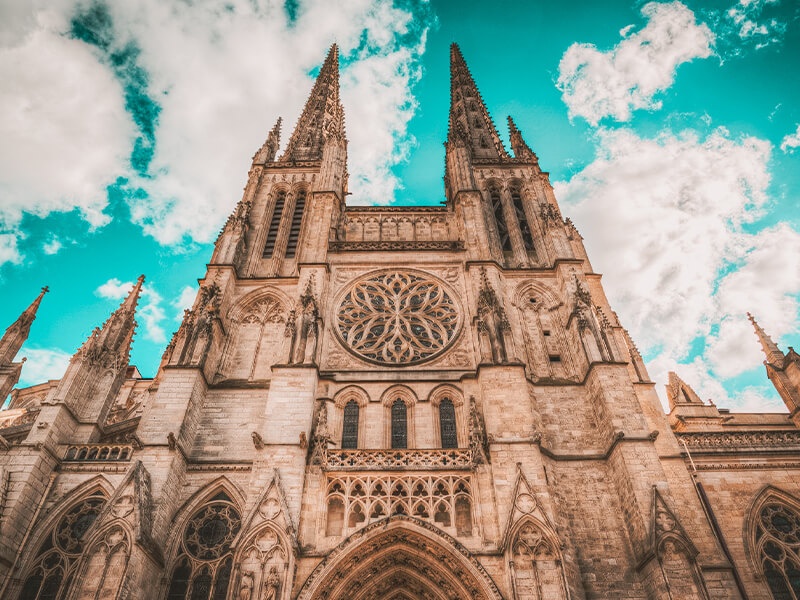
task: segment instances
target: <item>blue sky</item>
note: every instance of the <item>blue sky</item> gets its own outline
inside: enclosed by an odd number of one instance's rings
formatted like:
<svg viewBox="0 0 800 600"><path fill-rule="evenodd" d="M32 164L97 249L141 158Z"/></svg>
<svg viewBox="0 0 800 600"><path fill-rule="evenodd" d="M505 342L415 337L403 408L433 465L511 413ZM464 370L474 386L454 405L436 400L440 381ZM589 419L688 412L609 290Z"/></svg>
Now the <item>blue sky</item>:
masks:
<svg viewBox="0 0 800 600"><path fill-rule="evenodd" d="M759 347L744 314L749 309L784 347L800 340L800 77L800 6L786 0L729 0L714 2L474 2L329 0L199 2L141 0L123 3L60 0L3 4L0 13L0 173L0 317L10 324L44 284L51 286L24 350L23 385L60 376L70 355L108 315L140 272L148 276L131 360L149 377L206 267L217 232L241 194L251 158L278 116L283 116L285 143L330 43L338 42L342 56L342 91L347 119L352 202L435 204L444 198L442 180L449 94L449 44L458 42L503 137L507 139L505 117L511 113L554 183L562 209L578 225L613 306L649 361L651 376L661 385L674 369L704 397L740 410L782 410L782 404L764 376Z"/></svg>

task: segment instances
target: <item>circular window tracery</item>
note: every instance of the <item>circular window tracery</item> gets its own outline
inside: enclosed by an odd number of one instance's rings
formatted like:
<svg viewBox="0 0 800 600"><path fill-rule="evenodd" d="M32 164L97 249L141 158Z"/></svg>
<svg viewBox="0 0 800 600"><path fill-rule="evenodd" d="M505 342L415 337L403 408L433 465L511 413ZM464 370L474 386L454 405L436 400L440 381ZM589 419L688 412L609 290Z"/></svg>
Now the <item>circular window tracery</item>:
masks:
<svg viewBox="0 0 800 600"><path fill-rule="evenodd" d="M452 296L441 283L421 273L402 271L386 271L365 277L350 285L340 303L337 313L336 331L346 346L362 358L383 364L406 365L430 359L444 351L454 341L459 329L459 314Z"/></svg>

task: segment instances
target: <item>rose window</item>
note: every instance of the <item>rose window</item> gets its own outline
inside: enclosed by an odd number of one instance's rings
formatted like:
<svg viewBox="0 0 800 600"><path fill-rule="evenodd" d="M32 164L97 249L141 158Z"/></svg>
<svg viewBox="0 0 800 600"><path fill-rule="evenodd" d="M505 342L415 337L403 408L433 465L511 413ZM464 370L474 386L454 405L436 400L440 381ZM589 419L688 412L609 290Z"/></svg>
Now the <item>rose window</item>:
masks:
<svg viewBox="0 0 800 600"><path fill-rule="evenodd" d="M356 282L349 287L339 305L336 328L339 335L347 347L361 357L371 361L387 364L404 365L430 359L444 351L455 339L459 325L459 314L452 296L440 283L422 274L397 271L391 271L369 276Z"/></svg>

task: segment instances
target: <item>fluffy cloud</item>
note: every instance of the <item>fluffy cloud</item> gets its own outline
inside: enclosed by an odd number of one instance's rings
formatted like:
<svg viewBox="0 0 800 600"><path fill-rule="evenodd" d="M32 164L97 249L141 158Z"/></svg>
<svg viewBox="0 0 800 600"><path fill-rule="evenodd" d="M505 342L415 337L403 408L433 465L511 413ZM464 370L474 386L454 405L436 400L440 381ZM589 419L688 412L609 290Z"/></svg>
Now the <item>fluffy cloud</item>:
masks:
<svg viewBox="0 0 800 600"><path fill-rule="evenodd" d="M717 28L724 42L725 53L731 55L739 55L749 46L757 50L782 41L788 25L776 17L768 14L771 10L776 12L780 0L740 0L723 13Z"/></svg>
<svg viewBox="0 0 800 600"><path fill-rule="evenodd" d="M77 210L91 226L103 225L109 218L102 212L107 204L107 186L125 172L133 133L132 122L125 109L121 86L86 45L58 34L64 20L44 10L26 36L11 41L6 27L0 26L0 38L14 43L0 49L0 124L0 230L11 232L4 235L0 261L15 260L15 241L8 236L19 237L17 230L24 212L42 216L49 213Z"/></svg>
<svg viewBox="0 0 800 600"><path fill-rule="evenodd" d="M186 235L197 241L210 241L241 194L248 163L278 116L284 116L284 144L289 136L313 84L313 75L334 40L339 44L342 67L342 93L347 114L350 154L351 192L361 201L390 202L397 184L388 169L402 158L407 123L417 106L410 90L419 73L419 54L424 50L425 28L421 29L411 10L394 8L389 0L336 3L323 0L300 2L294 21L288 22L283 3L232 2L228 11L211 4L151 1L115 4L111 7L116 39L134 41L142 51L138 61L150 77L150 92L160 105L153 158L147 176L134 181L148 193L147 199L133 201L133 217L161 243L175 243Z"/></svg>
<svg viewBox="0 0 800 600"><path fill-rule="evenodd" d="M761 365L762 356L745 313L753 311L776 338L798 329L800 280L800 234L784 224L752 234L742 226L755 220L768 199L770 144L754 137L734 139L722 128L703 138L695 132L665 133L654 139L645 139L626 129L598 132L598 152L593 162L568 181L555 183L558 196L581 230L596 270L607 273L604 278L609 297L637 341L653 359L653 376L661 378L670 370L692 369L701 389L714 392L717 400L726 399L722 385L711 388L711 376L728 378ZM705 338L705 350L693 367L674 367L690 358L690 347L697 337Z"/></svg>
<svg viewBox="0 0 800 600"><path fill-rule="evenodd" d="M39 384L52 379L60 379L64 374L72 355L57 348L39 348L27 346L22 346L18 356L27 358L21 372L18 388Z"/></svg>
<svg viewBox="0 0 800 600"><path fill-rule="evenodd" d="M162 298L155 290L148 286L143 285L136 313L137 321L142 324L144 331L144 336L156 343L166 343L166 334L161 324L166 317L164 310L161 306ZM97 288L95 292L99 297L117 300L121 300L127 296L134 284L133 282L122 282L116 278L112 278Z"/></svg>
<svg viewBox="0 0 800 600"><path fill-rule="evenodd" d="M798 124L795 132L791 134L787 134L783 139L781 143L780 148L784 153L792 153L796 148L800 147L800 124Z"/></svg>
<svg viewBox="0 0 800 600"><path fill-rule="evenodd" d="M648 3L640 10L648 22L639 32L630 33L633 26L628 26L620 32L623 38L615 47L606 52L599 51L595 45L575 43L564 54L559 65L558 85L571 117L580 116L594 125L608 116L620 122L629 120L634 109L659 109L662 103L654 97L671 86L678 66L696 58L705 58L711 55L715 37L707 25L697 23L693 12L678 1L669 3Z"/></svg>
<svg viewBox="0 0 800 600"><path fill-rule="evenodd" d="M24 211L39 215L76 209L92 227L106 224L107 186L124 177L133 220L163 244L210 241L240 196L250 159L279 115L283 115L285 143L313 84L313 75L333 41L339 43L342 62L342 94L347 105L351 190L359 201L390 202L398 185L389 168L404 158L408 145L407 124L417 106L411 90L418 76L431 11L424 0L409 1L398 8L389 0L300 0L290 16L285 3L273 0L188 3L177 0L86 4L77 0L34 1L9 12L0 29L0 76L6 83L0 93L0 235L12 235ZM0 260L20 260L14 239L0 241Z"/></svg>

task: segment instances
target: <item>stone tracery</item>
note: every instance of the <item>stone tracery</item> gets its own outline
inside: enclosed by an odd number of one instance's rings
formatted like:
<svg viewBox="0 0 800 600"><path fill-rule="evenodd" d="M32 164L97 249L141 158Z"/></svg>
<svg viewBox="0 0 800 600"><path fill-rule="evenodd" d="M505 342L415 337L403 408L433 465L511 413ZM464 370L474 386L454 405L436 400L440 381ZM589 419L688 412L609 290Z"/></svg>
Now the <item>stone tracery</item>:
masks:
<svg viewBox="0 0 800 600"><path fill-rule="evenodd" d="M420 273L404 271L386 271L360 279L352 284L341 301L338 309L336 331L347 347L362 358L379 363L400 365L416 363L438 355L451 345L458 332L460 318L453 297L442 284Z"/></svg>

